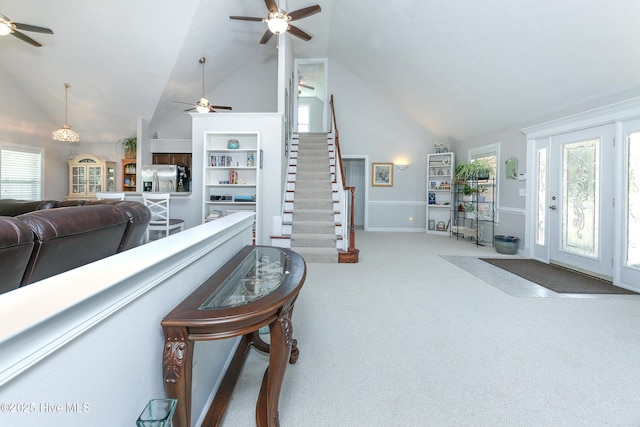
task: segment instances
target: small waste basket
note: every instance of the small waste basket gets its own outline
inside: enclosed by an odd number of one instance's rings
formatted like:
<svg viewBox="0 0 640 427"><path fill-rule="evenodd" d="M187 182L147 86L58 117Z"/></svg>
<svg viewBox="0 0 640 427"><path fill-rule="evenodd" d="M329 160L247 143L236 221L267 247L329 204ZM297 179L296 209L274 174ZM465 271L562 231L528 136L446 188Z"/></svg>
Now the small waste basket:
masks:
<svg viewBox="0 0 640 427"><path fill-rule="evenodd" d="M513 255L517 253L519 238L514 236L498 235L494 235L494 245L497 252L503 254Z"/></svg>

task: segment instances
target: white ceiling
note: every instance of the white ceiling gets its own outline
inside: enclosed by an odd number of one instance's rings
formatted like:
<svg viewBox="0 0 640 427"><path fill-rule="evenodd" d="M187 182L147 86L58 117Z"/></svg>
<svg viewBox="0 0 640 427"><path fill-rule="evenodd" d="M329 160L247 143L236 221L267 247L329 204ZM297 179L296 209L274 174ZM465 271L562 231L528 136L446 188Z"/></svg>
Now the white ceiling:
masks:
<svg viewBox="0 0 640 427"><path fill-rule="evenodd" d="M531 121L593 101L639 88L640 60L638 53L640 2L634 0L603 1L599 0L460 0L456 1L408 0L385 1L379 0L288 0L288 12L319 3L323 12L294 23L314 37L309 43L293 38L296 57L327 57L337 61L431 131L445 138L462 140ZM0 0L0 12L15 21L52 28L55 35L26 33L44 45L37 49L11 36L0 38L0 68L5 84L16 85L56 123L64 121L64 83L69 81L69 122L86 141L112 141L134 133L137 116L150 120L154 114L176 114L184 107L171 101L198 98L201 93L201 70L197 59L207 57L205 82L222 82L240 67L246 67L276 53L276 36L266 45L257 44L264 31L263 23L229 20L229 15L267 16L263 0L112 0L99 2L82 0Z"/></svg>

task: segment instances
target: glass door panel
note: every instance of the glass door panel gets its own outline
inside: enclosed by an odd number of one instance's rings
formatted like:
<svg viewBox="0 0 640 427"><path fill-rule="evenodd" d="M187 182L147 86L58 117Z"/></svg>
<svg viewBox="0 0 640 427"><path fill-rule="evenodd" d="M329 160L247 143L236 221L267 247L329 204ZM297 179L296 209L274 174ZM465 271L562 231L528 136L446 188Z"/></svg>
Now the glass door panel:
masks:
<svg viewBox="0 0 640 427"><path fill-rule="evenodd" d="M536 245L545 246L547 242L546 236L547 226L546 228L547 216L547 147L542 147L537 150L536 166L537 170L536 177L537 175L537 188L536 231Z"/></svg>
<svg viewBox="0 0 640 427"><path fill-rule="evenodd" d="M89 191L88 189L89 194L94 194L98 192L102 191L101 186L101 182L102 178L101 174L102 168L101 166L88 166L89 180L88 178L89 184Z"/></svg>
<svg viewBox="0 0 640 427"><path fill-rule="evenodd" d="M562 167L563 175L562 182L563 200L562 213L562 235L561 250L567 252L592 258L597 258L599 252L598 248L599 240L598 226L600 219L598 203L599 199L599 139L564 144L562 151Z"/></svg>
<svg viewBox="0 0 640 427"><path fill-rule="evenodd" d="M626 199L626 225L627 233L625 266L640 270L640 132L636 132L629 135L627 150L627 174L626 179L627 183L626 188L627 192Z"/></svg>

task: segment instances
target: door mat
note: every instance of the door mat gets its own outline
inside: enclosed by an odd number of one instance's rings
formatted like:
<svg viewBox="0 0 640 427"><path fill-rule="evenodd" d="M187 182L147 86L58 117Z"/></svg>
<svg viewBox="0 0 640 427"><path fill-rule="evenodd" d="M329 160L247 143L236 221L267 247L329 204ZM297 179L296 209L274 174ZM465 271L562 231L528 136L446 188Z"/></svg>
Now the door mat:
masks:
<svg viewBox="0 0 640 427"><path fill-rule="evenodd" d="M493 265L553 291L559 293L592 294L618 294L637 295L638 293L615 286L609 281L598 278L558 266L541 262L536 260L526 259L491 258L479 258L483 261Z"/></svg>

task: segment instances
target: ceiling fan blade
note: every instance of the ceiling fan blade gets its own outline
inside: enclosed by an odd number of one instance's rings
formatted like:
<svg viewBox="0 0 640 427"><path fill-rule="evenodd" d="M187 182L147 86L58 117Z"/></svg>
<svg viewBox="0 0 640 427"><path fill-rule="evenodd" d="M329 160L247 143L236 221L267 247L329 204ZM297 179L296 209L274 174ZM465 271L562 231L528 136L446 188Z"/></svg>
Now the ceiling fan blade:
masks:
<svg viewBox="0 0 640 427"><path fill-rule="evenodd" d="M39 33L54 34L52 30L48 28L19 23L18 23L13 22L15 23L13 23L16 29L24 31L36 32Z"/></svg>
<svg viewBox="0 0 640 427"><path fill-rule="evenodd" d="M303 83L299 83L299 86L305 88L312 90L315 90L315 88L311 86L307 85Z"/></svg>
<svg viewBox="0 0 640 427"><path fill-rule="evenodd" d="M186 112L187 112L195 110L196 109L195 107L193 108L188 109L182 110Z"/></svg>
<svg viewBox="0 0 640 427"><path fill-rule="evenodd" d="M263 18L252 17L238 16L231 16L228 18L235 20L255 21L259 21L257 22L263 21Z"/></svg>
<svg viewBox="0 0 640 427"><path fill-rule="evenodd" d="M289 32L293 35L303 40L307 41L311 40L312 37L310 35L296 27L292 25L289 25L289 27L288 32Z"/></svg>
<svg viewBox="0 0 640 427"><path fill-rule="evenodd" d="M265 0L265 2L267 9L271 12L278 12L278 7L275 0Z"/></svg>
<svg viewBox="0 0 640 427"><path fill-rule="evenodd" d="M270 40L273 35L273 34L268 28L263 35L263 36L260 41L260 44L265 44Z"/></svg>
<svg viewBox="0 0 640 427"><path fill-rule="evenodd" d="M318 5L314 5L316 6L312 6L297 10L290 13L288 13L288 15L291 19L291 21L296 20L302 19L315 14L321 12L321 7Z"/></svg>
<svg viewBox="0 0 640 427"><path fill-rule="evenodd" d="M193 105L193 103L184 102L180 101L171 101L175 103L179 103L189 105Z"/></svg>
<svg viewBox="0 0 640 427"><path fill-rule="evenodd" d="M232 110L232 107L228 106L210 106L210 109L217 109Z"/></svg>
<svg viewBox="0 0 640 427"><path fill-rule="evenodd" d="M12 35L20 39L25 42L30 44L36 47L41 47L42 45L36 41L18 31L15 30L11 32Z"/></svg>

